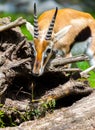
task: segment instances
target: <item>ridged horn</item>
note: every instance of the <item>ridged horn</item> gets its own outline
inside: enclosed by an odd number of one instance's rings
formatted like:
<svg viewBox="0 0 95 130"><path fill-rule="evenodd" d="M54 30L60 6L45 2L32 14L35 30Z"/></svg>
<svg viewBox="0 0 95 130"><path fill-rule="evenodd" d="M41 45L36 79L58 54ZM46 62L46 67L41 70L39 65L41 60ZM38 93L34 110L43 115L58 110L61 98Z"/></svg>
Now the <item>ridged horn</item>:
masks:
<svg viewBox="0 0 95 130"><path fill-rule="evenodd" d="M38 38L39 33L38 24L37 14L36 3L34 3L34 38Z"/></svg>
<svg viewBox="0 0 95 130"><path fill-rule="evenodd" d="M51 37L54 26L57 14L58 10L57 6L56 9L52 19L50 24L46 35L45 40L51 40Z"/></svg>

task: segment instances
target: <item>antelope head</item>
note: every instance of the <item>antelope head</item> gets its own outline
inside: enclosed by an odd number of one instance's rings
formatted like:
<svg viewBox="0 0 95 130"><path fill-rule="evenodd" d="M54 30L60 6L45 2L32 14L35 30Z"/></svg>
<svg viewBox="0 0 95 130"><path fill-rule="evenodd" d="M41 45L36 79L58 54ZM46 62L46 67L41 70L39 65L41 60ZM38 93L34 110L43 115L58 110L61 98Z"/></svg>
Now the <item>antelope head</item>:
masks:
<svg viewBox="0 0 95 130"><path fill-rule="evenodd" d="M26 23L26 27L27 29L34 37L33 45L32 45L34 49L34 53L35 59L32 72L35 76L39 76L42 75L48 62L50 61L53 51L54 44L68 32L71 26L72 25L69 25L65 27L55 34L54 34L52 38L52 34L53 32L55 21L56 21L56 17L58 12L58 8L56 7L54 14L52 18L49 26L47 30L46 34L40 35L40 33L44 30L39 30L38 21L36 11L37 13L36 8L36 4L34 4L34 26L32 25L28 22Z"/></svg>

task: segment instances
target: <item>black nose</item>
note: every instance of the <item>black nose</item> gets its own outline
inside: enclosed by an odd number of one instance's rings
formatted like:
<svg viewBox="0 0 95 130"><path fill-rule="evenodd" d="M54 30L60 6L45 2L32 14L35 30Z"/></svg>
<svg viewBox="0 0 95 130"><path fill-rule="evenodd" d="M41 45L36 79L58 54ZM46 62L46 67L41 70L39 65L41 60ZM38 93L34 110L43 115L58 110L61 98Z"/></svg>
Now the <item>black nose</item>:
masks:
<svg viewBox="0 0 95 130"><path fill-rule="evenodd" d="M32 71L32 75L37 77L40 76L39 73L33 73Z"/></svg>

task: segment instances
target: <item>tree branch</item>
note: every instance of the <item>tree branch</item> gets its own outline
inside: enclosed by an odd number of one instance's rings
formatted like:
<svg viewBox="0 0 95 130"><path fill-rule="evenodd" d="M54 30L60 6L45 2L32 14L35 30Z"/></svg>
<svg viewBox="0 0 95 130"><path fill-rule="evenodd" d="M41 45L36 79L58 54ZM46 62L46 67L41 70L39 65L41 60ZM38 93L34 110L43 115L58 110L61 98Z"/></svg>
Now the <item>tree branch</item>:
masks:
<svg viewBox="0 0 95 130"><path fill-rule="evenodd" d="M50 67L49 68L61 66L63 66L67 64L70 64L75 62L84 61L86 60L87 62L88 58L89 57L82 55L78 56L75 56L67 58L64 58L60 57L62 58L57 58L52 61L51 62Z"/></svg>
<svg viewBox="0 0 95 130"><path fill-rule="evenodd" d="M89 94L94 90L85 84L84 83L72 80L69 80L69 81L62 85L59 85L59 86L55 88L50 91L47 91L45 95L40 98L44 101L45 99L45 101L49 99L52 100L53 99L57 100L64 97L74 94L75 95L79 94L82 95L80 94L85 95Z"/></svg>
<svg viewBox="0 0 95 130"><path fill-rule="evenodd" d="M26 23L26 20L21 17L17 19L16 20L5 25L0 26L0 32L7 30L11 28L13 28L17 26L19 26Z"/></svg>

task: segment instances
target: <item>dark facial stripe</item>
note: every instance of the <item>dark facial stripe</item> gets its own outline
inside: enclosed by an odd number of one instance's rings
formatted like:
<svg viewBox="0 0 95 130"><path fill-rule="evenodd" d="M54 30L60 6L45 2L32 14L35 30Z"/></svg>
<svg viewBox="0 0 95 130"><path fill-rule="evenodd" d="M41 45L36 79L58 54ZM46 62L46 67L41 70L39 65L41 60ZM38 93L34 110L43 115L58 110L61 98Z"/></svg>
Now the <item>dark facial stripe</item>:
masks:
<svg viewBox="0 0 95 130"><path fill-rule="evenodd" d="M56 18L58 10L57 6L54 14L54 15L52 19L49 27L47 32L46 37L45 39L48 40L52 39L51 38L52 33L54 26L54 25Z"/></svg>

